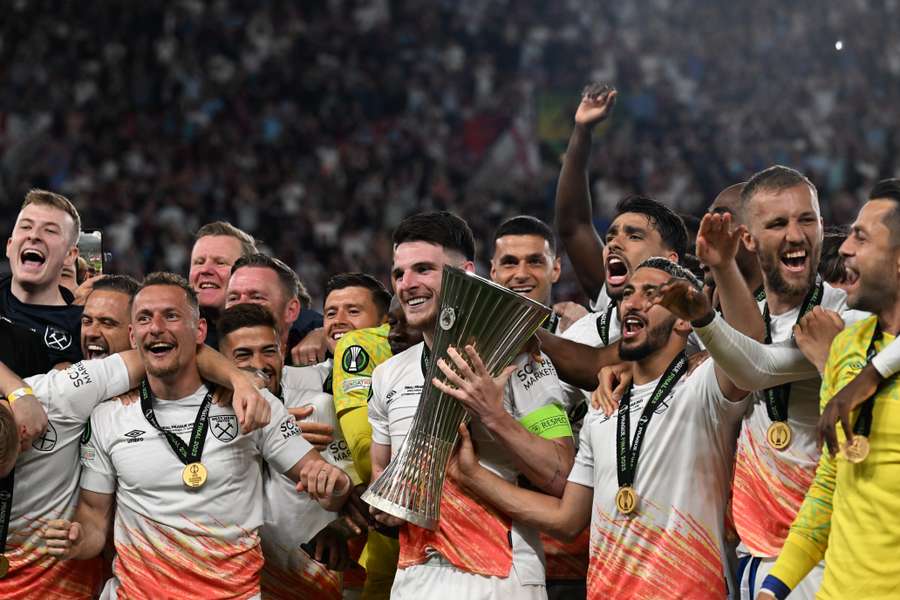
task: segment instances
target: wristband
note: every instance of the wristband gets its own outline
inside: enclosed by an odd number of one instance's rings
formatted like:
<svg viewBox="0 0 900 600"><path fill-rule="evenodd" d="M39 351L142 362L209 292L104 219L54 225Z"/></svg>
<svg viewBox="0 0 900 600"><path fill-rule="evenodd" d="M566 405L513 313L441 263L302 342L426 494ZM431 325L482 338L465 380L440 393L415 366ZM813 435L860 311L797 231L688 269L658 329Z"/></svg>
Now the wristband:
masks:
<svg viewBox="0 0 900 600"><path fill-rule="evenodd" d="M34 395L32 388L25 386L17 389L7 395L7 399L11 407L14 403L14 402L22 397L30 395Z"/></svg>
<svg viewBox="0 0 900 600"><path fill-rule="evenodd" d="M715 319L716 313L714 310L710 310L707 314L694 321L690 322L693 328L699 328L707 326Z"/></svg>
<svg viewBox="0 0 900 600"><path fill-rule="evenodd" d="M761 585L761 591L765 590L773 594L777 600L783 600L790 594L791 590L786 584L776 577L768 574Z"/></svg>

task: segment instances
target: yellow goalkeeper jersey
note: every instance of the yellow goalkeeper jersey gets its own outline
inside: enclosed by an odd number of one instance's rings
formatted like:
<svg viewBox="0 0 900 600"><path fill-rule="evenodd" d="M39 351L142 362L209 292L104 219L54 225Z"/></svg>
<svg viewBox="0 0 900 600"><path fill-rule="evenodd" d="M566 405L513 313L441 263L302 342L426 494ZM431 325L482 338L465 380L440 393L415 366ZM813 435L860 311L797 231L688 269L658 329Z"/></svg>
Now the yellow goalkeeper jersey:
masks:
<svg viewBox="0 0 900 600"><path fill-rule="evenodd" d="M894 376L879 387L874 406L870 437L870 455L861 463L855 465L839 455L832 459L827 451L823 451L814 479L771 574L792 589L824 557L826 566L823 583L817 595L818 599L841 600L849 598L895 600L900 597L900 457L900 378ZM825 368L821 392L821 408L865 367L867 350L876 331L877 317L873 316L845 328L833 341ZM878 352L896 337L885 332L875 346ZM843 430L838 426L838 440L844 442ZM851 417L854 424L857 417L857 410Z"/></svg>

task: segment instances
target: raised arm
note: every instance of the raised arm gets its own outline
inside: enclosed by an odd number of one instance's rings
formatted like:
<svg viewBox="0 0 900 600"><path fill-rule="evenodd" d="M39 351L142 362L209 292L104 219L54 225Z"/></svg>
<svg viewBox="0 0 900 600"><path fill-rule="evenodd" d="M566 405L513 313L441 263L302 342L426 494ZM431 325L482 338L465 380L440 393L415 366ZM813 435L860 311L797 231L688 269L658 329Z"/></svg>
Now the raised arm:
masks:
<svg viewBox="0 0 900 600"><path fill-rule="evenodd" d="M43 535L46 541L47 553L61 559L88 559L99 555L104 547L112 520L113 504L113 495L81 489L78 504L72 520L54 520L50 521Z"/></svg>
<svg viewBox="0 0 900 600"><path fill-rule="evenodd" d="M4 364L0 361L0 396L9 404L18 429L20 449L26 450L33 439L42 435L48 426L48 417L43 407L34 395L33 390L20 378Z"/></svg>
<svg viewBox="0 0 900 600"><path fill-rule="evenodd" d="M696 241L696 253L701 262L709 267L715 281L722 312L726 320L742 333L758 341L763 341L765 337L765 324L755 299L741 274L736 261L737 253L744 227L733 226L731 213L715 214L709 213L704 216L701 222Z"/></svg>
<svg viewBox="0 0 900 600"><path fill-rule="evenodd" d="M603 347L594 347L557 336L541 328L537 333L541 349L552 361L560 380L579 388L589 391L593 390L598 386L597 373L604 367L614 365L621 362L618 351L618 343Z"/></svg>
<svg viewBox="0 0 900 600"><path fill-rule="evenodd" d="M246 433L262 427L269 423L271 416L271 407L258 390L252 377L246 372L239 368L221 354L208 346L204 345L198 354L198 368L202 377L214 383L233 390L232 399L232 406L239 421L241 432Z"/></svg>
<svg viewBox="0 0 900 600"><path fill-rule="evenodd" d="M583 289L591 299L596 298L605 282L605 266L602 260L603 243L594 226L589 186L588 163L590 156L593 128L608 117L615 103L617 92L608 86L593 84L585 88L575 116L575 124L562 165L556 195L555 220L557 231L575 270L576 275Z"/></svg>

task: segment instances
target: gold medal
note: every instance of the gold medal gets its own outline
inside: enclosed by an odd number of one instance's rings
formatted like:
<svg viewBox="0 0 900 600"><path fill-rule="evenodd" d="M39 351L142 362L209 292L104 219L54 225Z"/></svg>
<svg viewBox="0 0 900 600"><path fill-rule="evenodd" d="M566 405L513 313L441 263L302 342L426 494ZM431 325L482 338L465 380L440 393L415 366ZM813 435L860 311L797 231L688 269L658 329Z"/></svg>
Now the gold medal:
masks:
<svg viewBox="0 0 900 600"><path fill-rule="evenodd" d="M10 566L9 559L4 555L0 555L0 579L4 578L7 574L9 569L9 564Z"/></svg>
<svg viewBox="0 0 900 600"><path fill-rule="evenodd" d="M182 473L182 478L185 485L190 489L194 489L195 490L200 488L207 482L207 470L203 464L199 462L194 462L185 466Z"/></svg>
<svg viewBox="0 0 900 600"><path fill-rule="evenodd" d="M769 427L767 431L767 442L775 449L781 451L789 447L792 439L792 431L789 425L783 421L774 421Z"/></svg>
<svg viewBox="0 0 900 600"><path fill-rule="evenodd" d="M863 462L867 457L869 453L870 447L867 437L860 435L855 435L850 443L846 441L842 444L841 453L849 462L856 464Z"/></svg>
<svg viewBox="0 0 900 600"><path fill-rule="evenodd" d="M634 490L631 486L621 486L618 491L615 498L616 506L620 513L627 515L631 513L636 509L637 503L637 496Z"/></svg>

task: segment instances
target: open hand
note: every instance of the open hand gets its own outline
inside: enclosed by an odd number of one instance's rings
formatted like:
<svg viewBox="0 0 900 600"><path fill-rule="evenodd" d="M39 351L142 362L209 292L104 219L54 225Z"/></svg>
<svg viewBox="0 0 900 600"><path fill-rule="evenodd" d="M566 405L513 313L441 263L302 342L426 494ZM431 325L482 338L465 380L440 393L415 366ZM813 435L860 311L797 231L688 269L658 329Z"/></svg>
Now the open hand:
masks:
<svg viewBox="0 0 900 600"><path fill-rule="evenodd" d="M657 295L653 299L653 303L662 306L671 312L678 318L688 321L696 321L708 316L712 310L709 300L703 292L697 289L686 280L677 278L672 278L658 290Z"/></svg>
<svg viewBox="0 0 900 600"><path fill-rule="evenodd" d="M610 115L615 104L617 92L614 88L606 84L593 83L585 87L582 93L582 98L575 115L575 122L577 126L592 127L606 119Z"/></svg>
<svg viewBox="0 0 900 600"><path fill-rule="evenodd" d="M850 419L851 413L875 393L882 380L880 373L869 363L860 373L827 402L818 423L818 445L821 451L823 443L827 444L828 450L833 458L839 449L836 432L836 423L840 423L848 443L852 442L853 434Z"/></svg>
<svg viewBox="0 0 900 600"><path fill-rule="evenodd" d="M594 409L601 410L607 418L613 415L618 408L620 402L632 381L631 365L627 363L621 363L604 367L598 372L598 387L592 392L591 403Z"/></svg>
<svg viewBox="0 0 900 600"><path fill-rule="evenodd" d="M515 365L508 366L495 378L489 373L473 345L467 345L464 350L469 360L468 363L454 347L448 348L447 355L453 363L455 369L442 359L438 360L437 364L447 379L446 383L436 377L431 381L440 391L456 399L466 407L470 413L477 416L486 424L491 420L508 415L503 406L504 389L509 378L516 369Z"/></svg>
<svg viewBox="0 0 900 600"><path fill-rule="evenodd" d="M735 260L741 241L742 233L747 229L743 226L732 226L733 218L731 214L706 213L700 224L696 240L696 254L701 263L713 269L722 267Z"/></svg>

